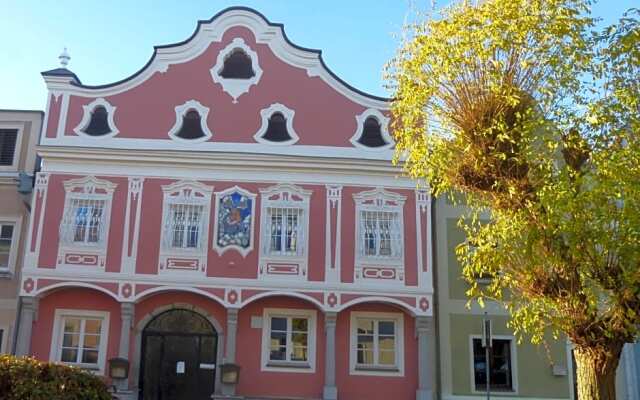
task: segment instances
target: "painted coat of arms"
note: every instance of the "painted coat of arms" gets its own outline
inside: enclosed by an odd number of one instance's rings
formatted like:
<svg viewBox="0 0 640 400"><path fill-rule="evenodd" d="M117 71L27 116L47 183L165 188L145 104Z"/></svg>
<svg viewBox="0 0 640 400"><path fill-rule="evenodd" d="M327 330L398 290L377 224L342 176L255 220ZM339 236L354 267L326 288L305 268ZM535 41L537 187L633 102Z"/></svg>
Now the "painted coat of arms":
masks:
<svg viewBox="0 0 640 400"><path fill-rule="evenodd" d="M216 245L223 251L228 247L236 247L241 250L249 250L252 246L252 233L253 205L254 199L246 194L237 190L230 193L221 195L218 200L218 220Z"/></svg>

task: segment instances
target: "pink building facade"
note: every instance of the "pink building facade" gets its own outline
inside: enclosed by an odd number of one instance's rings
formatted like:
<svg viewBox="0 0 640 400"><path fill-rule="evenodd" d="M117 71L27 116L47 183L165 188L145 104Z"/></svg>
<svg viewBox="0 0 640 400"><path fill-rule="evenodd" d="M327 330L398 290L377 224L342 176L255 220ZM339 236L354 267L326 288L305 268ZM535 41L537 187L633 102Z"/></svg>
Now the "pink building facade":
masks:
<svg viewBox="0 0 640 400"><path fill-rule="evenodd" d="M338 78L324 65L319 52L291 44L282 27L249 8L230 8L199 24L191 37L180 43L156 47L153 57L139 72L121 81L103 86L87 86L64 67L43 73L49 92L39 152L44 164L36 180L22 282L17 353L77 365L108 377L109 359L124 358L131 364L127 379L110 379L121 398L162 399L254 398L355 399L432 399L435 373L431 239L431 198L391 164L393 141L389 133L389 101L356 90ZM240 366L238 383L222 382L222 365Z"/></svg>

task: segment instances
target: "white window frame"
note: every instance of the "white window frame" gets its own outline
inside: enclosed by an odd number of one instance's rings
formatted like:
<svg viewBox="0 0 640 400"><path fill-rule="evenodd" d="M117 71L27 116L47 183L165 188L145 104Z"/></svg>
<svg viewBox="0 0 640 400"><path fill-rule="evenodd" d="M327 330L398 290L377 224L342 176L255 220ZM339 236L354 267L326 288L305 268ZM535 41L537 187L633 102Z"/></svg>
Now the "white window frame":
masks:
<svg viewBox="0 0 640 400"><path fill-rule="evenodd" d="M0 129L17 130L16 142L14 152L13 160L11 165L4 166L0 166L0 172L17 172L21 156L22 143L24 138L24 123L8 122L4 121L0 121Z"/></svg>
<svg viewBox="0 0 640 400"><path fill-rule="evenodd" d="M510 359L511 357L512 390L497 391L491 390L490 393L497 395L511 395L518 394L518 382L517 353L516 338L512 335L492 335L492 339L505 340L510 340ZM475 339L482 339L482 335L474 334L469 335L468 346L469 344L470 380L470 384L471 392L475 394L483 394L487 392L484 390L477 390L475 383L475 368L474 364L473 341Z"/></svg>
<svg viewBox="0 0 640 400"><path fill-rule="evenodd" d="M0 354L9 354L9 343L10 339L9 338L10 330L8 325L0 325L0 330L2 334L0 338Z"/></svg>
<svg viewBox="0 0 640 400"><path fill-rule="evenodd" d="M353 195L356 206L356 214L355 221L356 225L355 234L355 240L356 266L368 265L403 268L404 264L404 257L405 249L404 244L405 238L404 215L403 210L406 197L396 193L387 191L381 188L377 188L373 190L357 193ZM390 256L368 255L365 252L363 241L362 223L361 218L363 212L383 212L396 213L398 216L398 228L400 237L395 241L395 245L400 246L399 256ZM394 239L390 245L394 245Z"/></svg>
<svg viewBox="0 0 640 400"><path fill-rule="evenodd" d="M113 194L117 185L111 181L99 179L93 176L88 176L83 178L68 180L64 182L65 198L64 208L59 230L60 242L58 259L63 261L66 253L72 253L76 252L83 253L97 254L100 258L98 265L103 266L108 245ZM96 200L104 202L102 214L103 223L102 236L97 243L90 243L69 241L64 231L69 228L66 223L72 210L74 200ZM65 265L64 261L58 262Z"/></svg>
<svg viewBox="0 0 640 400"><path fill-rule="evenodd" d="M233 39L228 45L219 52L215 65L209 70L214 83L220 84L223 90L233 98L233 103L237 103L237 99L243 94L249 92L252 85L257 85L261 78L263 72L259 64L257 53L248 46L243 39L238 37ZM225 59L237 50L241 50L251 59L254 76L248 79L237 79L223 78L220 74L224 67Z"/></svg>
<svg viewBox="0 0 640 400"><path fill-rule="evenodd" d="M376 151L392 149L395 145L395 142L389 133L389 125L390 119L384 115L381 111L377 109L370 108L365 110L360 114L356 116L357 128L350 141L353 146L358 148L370 151ZM387 144L383 146L373 147L366 146L357 141L362 137L364 129L364 122L370 117L374 118L379 122L382 137Z"/></svg>
<svg viewBox="0 0 640 400"><path fill-rule="evenodd" d="M206 263L209 237L211 205L211 199L214 187L206 185L196 181L189 181L183 180L167 185L162 185L163 197L163 208L160 243L160 263L166 264L168 258L175 257L192 257L199 259L199 268L195 271L206 272ZM168 245L173 232L166 231L168 222L171 217L170 213L173 205L196 205L202 207L202 213L200 223L201 230L199 234L197 247L191 248L175 247ZM192 272L188 270L171 271L181 274ZM170 272L166 268L159 271L166 272Z"/></svg>
<svg viewBox="0 0 640 400"><path fill-rule="evenodd" d="M261 121L261 125L257 132L254 135L254 139L258 142L263 144L279 146L291 145L299 141L299 137L295 131L293 126L293 122L295 114L295 111L280 103L275 103L260 111ZM276 113L280 113L286 118L286 128L289 135L290 139L286 141L276 142L268 140L263 137L266 134L271 116Z"/></svg>
<svg viewBox="0 0 640 400"><path fill-rule="evenodd" d="M263 312L261 355L261 371L272 371L302 373L314 373L316 369L316 354L317 340L316 336L317 328L317 310L299 309L265 308ZM271 317L294 318L308 318L307 346L308 358L307 362L290 361L270 361L270 354L271 321ZM291 345L290 334L288 334L288 339L287 344Z"/></svg>
<svg viewBox="0 0 640 400"><path fill-rule="evenodd" d="M70 363L66 362L63 364L72 365L95 372L100 375L104 375L109 336L109 325L110 313L106 311L99 311L75 309L55 309L53 330L50 353L50 361L55 362L61 362L63 333L64 326L63 322L65 318L94 319L102 319L100 338L100 343L98 349L98 364ZM83 336L81 333L81 339L79 343L83 344Z"/></svg>
<svg viewBox="0 0 640 400"><path fill-rule="evenodd" d="M20 237L22 230L22 217L16 216L6 216L0 215L0 225L9 224L13 225L14 227L12 235L10 252L9 253L8 264L6 268L0 266L0 274L5 273L13 274L15 272L15 268L19 251L18 251L20 244Z"/></svg>
<svg viewBox="0 0 640 400"><path fill-rule="evenodd" d="M181 105L175 107L175 116L176 120L173 126L168 133L168 136L172 139L184 143L195 143L204 142L210 139L213 135L208 126L207 122L210 109L196 100L192 99ZM205 135L203 137L192 139L188 139L182 138L176 135L181 129L183 122L183 118L190 110L194 110L200 115L200 125L202 130Z"/></svg>
<svg viewBox="0 0 640 400"><path fill-rule="evenodd" d="M114 122L114 115L117 107L114 106L103 98L97 98L88 104L83 106L83 114L82 119L78 125L73 130L77 135L93 139L101 139L115 137L119 132L119 131ZM111 131L107 134L95 136L87 134L84 130L88 127L91 120L92 112L99 106L104 107L107 112L107 122Z"/></svg>
<svg viewBox="0 0 640 400"><path fill-rule="evenodd" d="M350 375L394 376L400 377L404 376L404 366L405 362L404 345L404 313L362 312L354 311L350 313ZM395 321L395 328L396 348L395 350L396 362L394 367L382 366L358 366L357 359L357 319L371 319L379 321ZM376 331L373 336L377 335Z"/></svg>

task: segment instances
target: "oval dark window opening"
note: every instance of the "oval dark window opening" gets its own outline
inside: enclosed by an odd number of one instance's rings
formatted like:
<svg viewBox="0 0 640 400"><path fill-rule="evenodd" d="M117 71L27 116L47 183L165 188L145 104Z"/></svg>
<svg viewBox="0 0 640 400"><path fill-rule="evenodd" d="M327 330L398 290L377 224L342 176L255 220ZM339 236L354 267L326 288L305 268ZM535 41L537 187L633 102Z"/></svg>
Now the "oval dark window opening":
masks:
<svg viewBox="0 0 640 400"><path fill-rule="evenodd" d="M252 66L251 58L242 50L236 49L225 59L223 68L219 75L223 78L230 79L249 79L255 76Z"/></svg>
<svg viewBox="0 0 640 400"><path fill-rule="evenodd" d="M264 139L269 141L276 142L282 142L287 141L292 139L287 130L287 121L284 115L280 112L276 112L269 117L268 126L266 132L263 136Z"/></svg>
<svg viewBox="0 0 640 400"><path fill-rule="evenodd" d="M93 136L99 136L107 134L112 132L108 122L108 112L104 106L98 106L91 112L91 118L89 124L84 131L87 134Z"/></svg>
<svg viewBox="0 0 640 400"><path fill-rule="evenodd" d="M387 143L384 139L382 135L381 128L380 124L376 118L372 117L368 117L364 123L363 132L358 141L361 144L368 147L381 147L387 145Z"/></svg>
<svg viewBox="0 0 640 400"><path fill-rule="evenodd" d="M201 122L201 117L199 113L195 110L189 110L183 117L182 126L175 136L185 139L195 139L200 138L206 136L202 129Z"/></svg>

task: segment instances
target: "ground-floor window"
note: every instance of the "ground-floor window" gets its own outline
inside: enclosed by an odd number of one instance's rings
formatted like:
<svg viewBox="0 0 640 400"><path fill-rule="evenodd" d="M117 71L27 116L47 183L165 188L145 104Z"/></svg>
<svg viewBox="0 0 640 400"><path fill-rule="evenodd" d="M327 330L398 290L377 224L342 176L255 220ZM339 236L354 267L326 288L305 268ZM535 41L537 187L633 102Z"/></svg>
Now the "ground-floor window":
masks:
<svg viewBox="0 0 640 400"><path fill-rule="evenodd" d="M351 329L351 348L350 367L352 374L391 375L402 375L404 362L403 351L403 314L397 313L352 312L350 321Z"/></svg>
<svg viewBox="0 0 640 400"><path fill-rule="evenodd" d="M315 370L316 327L316 312L312 310L280 309L265 309L263 317L262 365L264 370L277 370L284 369L291 371L309 372Z"/></svg>
<svg viewBox="0 0 640 400"><path fill-rule="evenodd" d="M8 346L8 336L7 332L8 330L5 326L0 326L0 354L8 353L9 352L7 348Z"/></svg>
<svg viewBox="0 0 640 400"><path fill-rule="evenodd" d="M65 310L57 309L55 315L51 359L60 362L96 371L103 372L106 355L106 348L108 337L109 312L78 310Z"/></svg>
<svg viewBox="0 0 640 400"><path fill-rule="evenodd" d="M514 342L512 338L502 338L498 339L493 339L489 354L489 367L490 387L491 391L514 391L515 389L513 374L514 361L513 356L514 348L513 350ZM473 359L473 374L475 391L486 391L486 351L482 344L482 339L479 337L472 337Z"/></svg>

